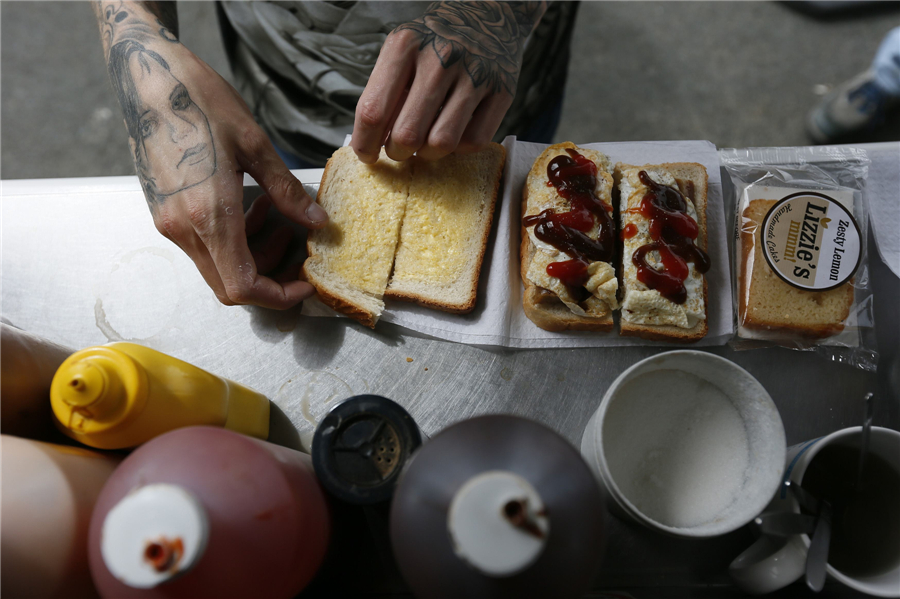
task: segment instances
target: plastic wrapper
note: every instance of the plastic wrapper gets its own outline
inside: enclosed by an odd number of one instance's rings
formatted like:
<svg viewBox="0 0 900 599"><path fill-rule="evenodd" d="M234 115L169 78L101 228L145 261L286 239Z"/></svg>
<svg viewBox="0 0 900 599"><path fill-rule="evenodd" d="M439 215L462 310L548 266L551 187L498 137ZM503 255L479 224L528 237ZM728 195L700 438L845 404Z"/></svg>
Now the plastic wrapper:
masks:
<svg viewBox="0 0 900 599"><path fill-rule="evenodd" d="M720 151L721 163L733 182L735 212L732 274L736 334L731 344L736 350L776 345L793 349L814 351L829 359L873 372L877 362L874 330L873 295L869 280L867 251L868 217L865 189L869 160L864 150L854 148L808 147L729 149Z"/></svg>

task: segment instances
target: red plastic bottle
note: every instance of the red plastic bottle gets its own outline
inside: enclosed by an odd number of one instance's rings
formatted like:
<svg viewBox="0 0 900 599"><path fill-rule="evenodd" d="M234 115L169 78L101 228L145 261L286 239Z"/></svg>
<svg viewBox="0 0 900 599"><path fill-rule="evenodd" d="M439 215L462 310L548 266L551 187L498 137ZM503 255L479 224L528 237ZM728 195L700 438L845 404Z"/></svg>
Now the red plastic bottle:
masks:
<svg viewBox="0 0 900 599"><path fill-rule="evenodd" d="M324 559L330 534L330 520L324 496L307 455L220 428L188 426L157 437L133 452L114 473L100 494L92 517L89 538L89 553L92 576L101 595L110 598L291 597L300 592L313 577Z"/></svg>

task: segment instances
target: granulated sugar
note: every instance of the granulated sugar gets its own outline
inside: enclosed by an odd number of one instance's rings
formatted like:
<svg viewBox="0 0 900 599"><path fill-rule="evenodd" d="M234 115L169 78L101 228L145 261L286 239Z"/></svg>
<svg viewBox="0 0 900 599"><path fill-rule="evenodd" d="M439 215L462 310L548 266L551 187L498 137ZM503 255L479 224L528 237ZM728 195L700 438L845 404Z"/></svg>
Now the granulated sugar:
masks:
<svg viewBox="0 0 900 599"><path fill-rule="evenodd" d="M624 385L615 400L609 405L602 432L603 446L611 476L624 496L643 514L664 525L681 528L694 527L714 520L734 503L742 489L749 460L749 446L747 434L737 409L718 387L692 374L673 370L657 370L640 376Z"/></svg>

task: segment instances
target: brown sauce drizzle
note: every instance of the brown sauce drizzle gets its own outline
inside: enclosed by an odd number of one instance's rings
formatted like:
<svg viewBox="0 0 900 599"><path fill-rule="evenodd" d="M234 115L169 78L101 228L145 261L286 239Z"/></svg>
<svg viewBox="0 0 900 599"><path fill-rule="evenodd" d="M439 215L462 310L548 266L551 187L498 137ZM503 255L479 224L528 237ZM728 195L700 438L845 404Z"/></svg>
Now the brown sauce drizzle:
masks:
<svg viewBox="0 0 900 599"><path fill-rule="evenodd" d="M698 224L687 213L687 201L680 191L672 187L658 184L650 178L646 171L639 171L639 180L649 188L639 206L628 210L628 212L639 212L650 221L649 231L652 242L639 247L632 255L632 262L637 268L637 278L649 288L659 291L662 296L678 305L684 303L688 297L684 283L689 273L687 262L693 262L697 271L703 274L710 269L709 255L693 243L699 232ZM663 270L657 270L647 263L645 255L654 250L658 251L663 264ZM688 189L692 196L692 188Z"/></svg>
<svg viewBox="0 0 900 599"><path fill-rule="evenodd" d="M560 155L551 160L547 167L548 185L556 188L559 194L570 202L572 208L566 212L556 213L550 208L538 214L526 217L522 221L525 227L534 226L535 237L570 255L574 259L549 264L547 268L548 275L558 278L570 288L583 286L588 280L587 268L590 262L598 261L611 262L615 252L615 226L610 215L611 207L603 203L594 193L597 183L597 165L573 149L567 149L568 156ZM594 240L584 233L593 228L596 218L599 224L598 239Z"/></svg>

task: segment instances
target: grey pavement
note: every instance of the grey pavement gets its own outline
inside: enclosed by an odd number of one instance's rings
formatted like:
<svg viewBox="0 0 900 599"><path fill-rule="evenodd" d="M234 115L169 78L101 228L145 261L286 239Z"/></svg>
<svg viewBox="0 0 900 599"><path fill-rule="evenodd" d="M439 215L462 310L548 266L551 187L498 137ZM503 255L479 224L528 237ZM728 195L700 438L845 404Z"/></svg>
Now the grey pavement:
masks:
<svg viewBox="0 0 900 599"><path fill-rule="evenodd" d="M823 92L866 68L885 33L900 22L897 1L826 18L814 17L777 2L583 2L579 15L562 119L556 139L580 142L641 140L708 139L720 147L808 145L804 129L805 114ZM121 113L105 75L96 25L88 2L16 2L0 1L0 176L4 179L119 175L133 174ZM224 75L230 77L212 2L183 2L179 2L182 42ZM870 140L900 140L900 122L894 118Z"/></svg>

